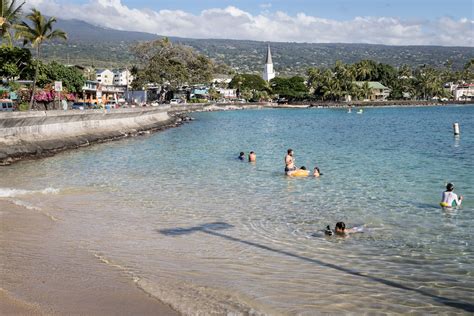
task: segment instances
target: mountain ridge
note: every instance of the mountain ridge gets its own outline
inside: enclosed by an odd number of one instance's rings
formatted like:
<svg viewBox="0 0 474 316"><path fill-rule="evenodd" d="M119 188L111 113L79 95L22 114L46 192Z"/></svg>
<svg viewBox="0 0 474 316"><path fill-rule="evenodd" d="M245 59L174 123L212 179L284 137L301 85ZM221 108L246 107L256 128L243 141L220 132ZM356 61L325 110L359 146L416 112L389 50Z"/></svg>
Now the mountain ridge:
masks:
<svg viewBox="0 0 474 316"><path fill-rule="evenodd" d="M262 69L267 45L271 45L276 69L283 75L304 74L309 67L331 67L337 59L347 63L355 63L362 59L368 59L389 64L396 67L405 64L415 67L424 64L436 67L442 67L449 60L453 62L453 69L461 69L467 61L474 57L473 47L453 46L436 46L416 45L396 46L380 44L350 43L314 43L257 41L253 40L183 38L170 36L171 41L189 46L219 62L223 62L231 66L239 72L259 73ZM44 46L43 52L46 59L70 63L103 67L113 67L131 65L136 63L128 48L135 43L162 38L163 36L145 32L125 31L94 25L78 19L69 20L57 19L55 26L67 32L69 39L67 43L56 41Z"/></svg>

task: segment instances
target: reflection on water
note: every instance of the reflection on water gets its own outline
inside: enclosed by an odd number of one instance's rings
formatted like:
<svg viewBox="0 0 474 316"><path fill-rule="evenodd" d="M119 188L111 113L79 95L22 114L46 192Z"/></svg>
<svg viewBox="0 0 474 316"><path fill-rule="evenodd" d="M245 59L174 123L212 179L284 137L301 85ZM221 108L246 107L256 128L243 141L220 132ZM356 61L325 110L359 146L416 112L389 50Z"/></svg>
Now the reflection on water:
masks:
<svg viewBox="0 0 474 316"><path fill-rule="evenodd" d="M454 147L459 147L460 145L460 135L455 135L454 138Z"/></svg>
<svg viewBox="0 0 474 316"><path fill-rule="evenodd" d="M473 255L474 137L474 107L367 109L362 116L347 115L343 110L266 110L195 114L197 120L191 124L151 136L101 145L39 161L18 164L1 170L0 187L37 191L47 187L60 188L59 194L51 195L27 195L19 198L58 217L67 243L77 243L133 275L138 286L184 312L223 313L238 311L245 313L290 314L386 312L397 313L465 313L473 310ZM297 166L319 167L324 175L320 178L288 178L283 175L283 158L287 148L294 148ZM437 207L442 192L447 181L456 183L456 190L466 197L462 207L448 212ZM325 237L322 233L327 224L333 226L338 221L344 221L348 226L365 225L366 232L346 238ZM256 165L237 161L238 152L254 150L258 157ZM449 122L459 121L463 128L463 140L453 142Z"/></svg>

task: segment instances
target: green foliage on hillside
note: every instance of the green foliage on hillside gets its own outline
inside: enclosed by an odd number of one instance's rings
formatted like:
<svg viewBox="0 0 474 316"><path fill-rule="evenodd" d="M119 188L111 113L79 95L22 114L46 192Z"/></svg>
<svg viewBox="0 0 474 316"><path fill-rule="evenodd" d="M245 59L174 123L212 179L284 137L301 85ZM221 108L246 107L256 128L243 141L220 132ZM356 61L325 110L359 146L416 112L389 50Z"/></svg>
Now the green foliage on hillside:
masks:
<svg viewBox="0 0 474 316"><path fill-rule="evenodd" d="M470 59L474 58L474 51L469 47L413 46L393 46L361 44L283 43L279 42L267 43L255 41L211 39L194 39L176 38L170 37L172 42L192 47L199 52L209 57L218 63L224 63L232 67L239 73L253 73L258 74L263 70L264 60L267 44L271 46L276 71L279 76L303 75L309 67L331 68L337 60L350 64L369 59L379 63L387 64L396 67L407 65L411 67L418 67L424 65L441 68L449 61L454 69L460 70ZM69 39L68 44L50 43L44 47L44 54L48 59L69 64L78 64L99 67L119 67L130 66L137 62L128 47L135 46L137 42L148 41L162 38L159 36L147 33L120 31L97 27L81 21L59 20L58 26L68 33Z"/></svg>

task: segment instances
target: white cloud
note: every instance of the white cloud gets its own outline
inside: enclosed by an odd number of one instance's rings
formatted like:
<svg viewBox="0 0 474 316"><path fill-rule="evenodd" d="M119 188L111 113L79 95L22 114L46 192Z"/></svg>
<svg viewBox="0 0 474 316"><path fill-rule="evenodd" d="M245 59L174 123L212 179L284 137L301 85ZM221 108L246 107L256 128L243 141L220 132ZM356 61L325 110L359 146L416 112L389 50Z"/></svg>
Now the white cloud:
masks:
<svg viewBox="0 0 474 316"><path fill-rule="evenodd" d="M280 11L276 12L265 11L256 15L251 14L233 6L203 10L199 15L180 10L163 10L137 9L128 7L119 0L91 0L84 4L72 4L66 0L27 0L27 6L37 8L46 14L66 19L79 19L95 24L117 29L148 32L161 35L198 38L210 38L239 39L288 42L335 42L404 45L421 45L474 46L474 21L466 18L457 20L447 17L430 20L411 21L392 17L357 17L350 20L341 21L312 16L301 13L292 16ZM270 9L271 4L265 6Z"/></svg>

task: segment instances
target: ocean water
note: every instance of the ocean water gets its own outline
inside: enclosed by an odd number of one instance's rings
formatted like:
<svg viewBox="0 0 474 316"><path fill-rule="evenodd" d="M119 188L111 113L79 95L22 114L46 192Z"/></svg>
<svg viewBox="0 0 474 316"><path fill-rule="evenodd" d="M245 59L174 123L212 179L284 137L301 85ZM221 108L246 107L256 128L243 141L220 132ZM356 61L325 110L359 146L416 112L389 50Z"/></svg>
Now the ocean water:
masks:
<svg viewBox="0 0 474 316"><path fill-rule="evenodd" d="M338 109L251 110L191 114L197 119L189 124L152 135L99 145L41 160L23 162L0 169L0 199L9 199L36 212L42 212L57 222L57 234L63 245L87 251L112 269L119 269L140 288L186 314L312 315L322 313L468 313L474 311L474 215L474 106L447 106L419 108L367 108L362 115ZM288 147L294 150L297 165L311 169L317 165L323 174L320 178L289 178L284 175L284 156ZM442 210L438 204L446 182L454 182L456 192L466 196L461 208ZM342 220L348 226L364 226L364 232L344 238L324 236L323 229ZM254 150L257 155L257 164L237 161L238 152ZM454 122L460 122L461 136L455 137L451 129Z"/></svg>

